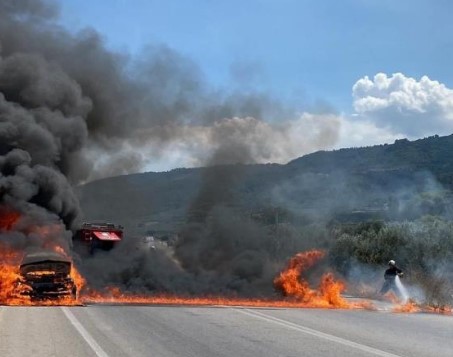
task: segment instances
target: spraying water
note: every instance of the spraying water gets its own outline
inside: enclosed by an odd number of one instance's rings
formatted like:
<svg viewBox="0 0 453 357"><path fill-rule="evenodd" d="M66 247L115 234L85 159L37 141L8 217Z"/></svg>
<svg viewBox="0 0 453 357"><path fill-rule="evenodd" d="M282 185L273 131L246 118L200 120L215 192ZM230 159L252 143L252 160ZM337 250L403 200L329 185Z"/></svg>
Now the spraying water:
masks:
<svg viewBox="0 0 453 357"><path fill-rule="evenodd" d="M403 302L404 304L408 302L409 298L409 295L407 290L402 283L399 276L397 275L395 279L395 283L400 295L403 300Z"/></svg>

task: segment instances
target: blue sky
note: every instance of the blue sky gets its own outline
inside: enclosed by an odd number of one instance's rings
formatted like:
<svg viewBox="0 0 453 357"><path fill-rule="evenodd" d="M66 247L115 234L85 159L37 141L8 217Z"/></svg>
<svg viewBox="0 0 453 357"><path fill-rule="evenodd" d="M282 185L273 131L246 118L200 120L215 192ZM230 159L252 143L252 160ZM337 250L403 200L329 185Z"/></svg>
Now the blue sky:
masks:
<svg viewBox="0 0 453 357"><path fill-rule="evenodd" d="M341 112L352 112L351 87L360 78L382 72L389 74L401 72L410 77L420 78L423 74L452 87L453 29L453 2L446 0L351 0L333 1L299 0L231 0L227 1L205 0L96 0L66 0L62 2L62 23L74 31L87 26L93 27L103 35L109 47L135 54L146 45L157 43L165 44L196 62L209 82L226 87L240 85L232 80L231 67L254 69L250 79L253 86L267 90L276 95L300 101L301 105L317 100L327 101Z"/></svg>
<svg viewBox="0 0 453 357"><path fill-rule="evenodd" d="M149 45L165 45L197 65L211 89L264 92L296 109L292 117L264 118L220 118L209 126L180 128L183 136L166 144L166 155L154 159L145 167L150 170L165 170L180 166L201 166L219 144L218 138L229 132L231 142L249 142L257 162L284 162L314 151L390 143L399 138L416 139L436 134L449 135L453 133L453 27L453 1L449 0L323 0L95 0L61 0L61 24L74 33L89 26L100 33L109 48L140 58L141 51ZM156 147L150 141L148 150L155 153Z"/></svg>

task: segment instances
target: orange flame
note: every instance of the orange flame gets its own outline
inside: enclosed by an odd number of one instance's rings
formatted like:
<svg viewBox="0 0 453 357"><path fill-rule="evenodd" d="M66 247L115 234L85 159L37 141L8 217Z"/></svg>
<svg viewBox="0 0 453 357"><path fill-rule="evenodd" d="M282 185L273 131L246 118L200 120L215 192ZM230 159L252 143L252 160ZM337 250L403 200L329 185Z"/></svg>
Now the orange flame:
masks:
<svg viewBox="0 0 453 357"><path fill-rule="evenodd" d="M20 279L19 268L20 255L14 251L8 250L1 251L0 278L0 304L17 305L27 304L27 299L23 299L20 293L17 283Z"/></svg>
<svg viewBox="0 0 453 357"><path fill-rule="evenodd" d="M81 299L83 303L92 304L142 304L165 305L178 305L201 306L211 305L224 306L266 307L304 308L317 307L308 305L299 301L292 301L279 299L249 298L234 298L218 296L195 297L191 297L164 295L140 295L124 293L119 289L115 287L108 287L101 292L88 290L83 295Z"/></svg>
<svg viewBox="0 0 453 357"><path fill-rule="evenodd" d="M452 307L447 305L442 305L444 306L429 306L424 310L427 312L441 314L448 315L452 315L453 313L453 309Z"/></svg>
<svg viewBox="0 0 453 357"><path fill-rule="evenodd" d="M73 280L74 281L80 296L80 293L82 290L86 285L86 281L73 264L71 271L71 273L70 275Z"/></svg>
<svg viewBox="0 0 453 357"><path fill-rule="evenodd" d="M76 305L84 303L125 304L185 305L199 306L206 305L260 307L311 308L375 309L370 302L348 302L341 295L345 288L345 283L336 279L332 273L325 273L322 277L318 289L311 288L306 280L301 279L301 275L325 256L324 252L316 250L300 253L290 259L286 269L279 274L274 281L274 285L285 295L285 299L271 298L236 298L216 296L198 297L191 297L164 295L133 294L121 291L118 287L107 287L100 291L93 290L86 286L86 281L73 264L71 274L80 296L76 299L67 296L57 300L34 302L27 296L21 296L16 283L20 277L19 268L21 257L20 253L0 248L0 259L2 263L0 267L0 304L13 305ZM444 313L452 313L451 308L444 308L438 311L432 308L422 309L414 303L412 303L396 307L393 312L411 312L420 311ZM61 247L55 245L54 250L59 253L69 257L66 251Z"/></svg>
<svg viewBox="0 0 453 357"><path fill-rule="evenodd" d="M317 290L310 288L309 283L301 278L301 274L314 265L325 256L325 252L318 250L310 251L296 254L289 262L287 267L274 281L274 286L281 291L285 296L293 298L308 306L313 307L350 308L352 307L341 295L345 288L345 284L340 281L336 281L332 273L327 273L322 276L319 289Z"/></svg>
<svg viewBox="0 0 453 357"><path fill-rule="evenodd" d="M83 277L79 272L75 266L70 255L60 246L59 247L58 245L53 247L53 250L58 253L64 256L72 261L72 265L70 275L73 280L74 281L77 288L78 293L79 292L84 288L86 284L86 280Z"/></svg>
<svg viewBox="0 0 453 357"><path fill-rule="evenodd" d="M274 280L274 285L288 298L282 299L255 299L220 297L182 297L161 295L157 296L126 294L116 287L108 287L100 292L87 289L81 298L84 303L141 304L214 305L233 306L305 308L371 308L370 304L362 303L348 303L340 296L345 286L342 282L335 280L333 274L327 273L322 277L319 290L311 289L306 281L300 279L300 275L316 263L325 255L323 251L310 251L304 253L300 253L291 259L286 269Z"/></svg>
<svg viewBox="0 0 453 357"><path fill-rule="evenodd" d="M411 313L420 312L421 310L420 306L413 301L408 301L407 303L403 304L397 306L392 309L393 312L404 313Z"/></svg>
<svg viewBox="0 0 453 357"><path fill-rule="evenodd" d="M20 264L24 253L6 246L0 245L0 305L75 305L81 303L71 297L63 297L59 299L38 301L32 301L26 293L30 289L26 284L22 284L22 277L20 273ZM14 226L20 218L20 214L8 208L0 206L0 232L14 229ZM27 228L28 233L33 232L44 238L50 234L57 234L62 230L62 226L57 224L42 226L34 225ZM72 264L71 275L79 291L84 286L85 281ZM46 249L50 249L69 258L71 258L62 247L56 246L49 246L52 243L43 241L43 245ZM40 273L45 274L45 272Z"/></svg>
<svg viewBox="0 0 453 357"><path fill-rule="evenodd" d="M327 301L331 306L344 308L350 306L342 296L341 298L341 294L345 289L345 284L340 281L336 281L332 273L327 273L323 275L321 282L320 289L321 295L324 301Z"/></svg>
<svg viewBox="0 0 453 357"><path fill-rule="evenodd" d="M34 305L46 306L61 305L76 305L81 304L81 302L69 296L65 296L58 299L35 301L31 300L29 296L25 294L30 288L26 285L21 283L22 277L19 270L22 257L21 253L0 246L0 305L20 306L27 305L27 306ZM71 277L73 278L78 289L81 289L85 282L74 266L71 271ZM45 274L45 272L41 272L40 273Z"/></svg>
<svg viewBox="0 0 453 357"><path fill-rule="evenodd" d="M453 315L453 308L447 305L437 306L432 306L418 303L412 300L410 300L404 304L399 305L393 308L392 311L398 313L414 313L418 312L431 313L447 315Z"/></svg>

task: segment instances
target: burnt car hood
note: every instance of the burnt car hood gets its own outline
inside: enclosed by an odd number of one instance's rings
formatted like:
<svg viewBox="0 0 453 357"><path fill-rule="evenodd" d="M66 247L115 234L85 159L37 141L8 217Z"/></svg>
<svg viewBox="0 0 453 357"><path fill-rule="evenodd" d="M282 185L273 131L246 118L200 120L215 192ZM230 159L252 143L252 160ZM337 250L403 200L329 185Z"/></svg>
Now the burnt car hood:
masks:
<svg viewBox="0 0 453 357"><path fill-rule="evenodd" d="M25 255L20 266L21 275L26 276L31 273L36 272L52 272L57 275L62 276L69 276L71 269L71 261L67 258L58 253L50 252L37 252Z"/></svg>

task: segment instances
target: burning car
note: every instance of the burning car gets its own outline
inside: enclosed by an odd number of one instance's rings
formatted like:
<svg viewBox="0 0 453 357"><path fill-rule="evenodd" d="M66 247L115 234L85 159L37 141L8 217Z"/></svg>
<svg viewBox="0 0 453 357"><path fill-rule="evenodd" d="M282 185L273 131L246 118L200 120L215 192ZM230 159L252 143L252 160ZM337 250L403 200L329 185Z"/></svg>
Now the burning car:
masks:
<svg viewBox="0 0 453 357"><path fill-rule="evenodd" d="M55 252L43 251L25 254L20 266L20 280L16 283L21 295L27 295L33 300L39 300L56 299L64 297L69 297L75 299L77 294L77 288L74 281L70 276L72 264L70 260L64 256Z"/></svg>

